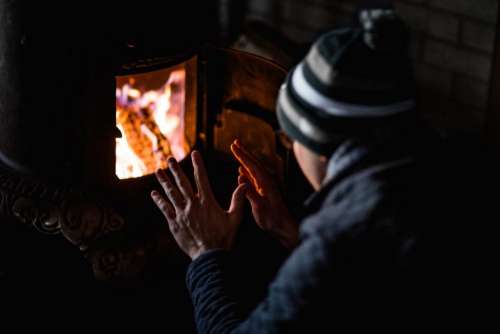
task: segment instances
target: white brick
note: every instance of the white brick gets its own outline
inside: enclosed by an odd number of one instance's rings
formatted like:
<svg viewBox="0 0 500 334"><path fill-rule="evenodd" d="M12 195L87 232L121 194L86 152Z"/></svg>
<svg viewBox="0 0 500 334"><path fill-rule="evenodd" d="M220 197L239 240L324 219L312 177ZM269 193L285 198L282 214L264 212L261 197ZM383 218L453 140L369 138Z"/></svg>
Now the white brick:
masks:
<svg viewBox="0 0 500 334"><path fill-rule="evenodd" d="M358 7L357 1L335 0L337 1L327 0L299 0L302 2L317 5L323 7L335 9L353 13L357 9L357 5Z"/></svg>
<svg viewBox="0 0 500 334"><path fill-rule="evenodd" d="M496 22L497 18L497 0L430 0L430 4L435 7L448 10L452 12L484 20L490 22Z"/></svg>
<svg viewBox="0 0 500 334"><path fill-rule="evenodd" d="M493 25L481 24L473 22L467 21L463 23L463 43L468 46L480 49L481 50L489 52L493 52L494 48L495 36L495 28Z"/></svg>
<svg viewBox="0 0 500 334"><path fill-rule="evenodd" d="M456 42L458 41L459 27L459 19L453 14L449 14L439 13L418 5L414 5L399 1L395 3L395 7L398 13L401 17L413 30L422 31L434 36L440 38Z"/></svg>
<svg viewBox="0 0 500 334"><path fill-rule="evenodd" d="M427 9L419 6L410 5L402 2L398 2L394 4L396 10L399 15L406 23L410 28L423 31L427 29L428 23L428 14L429 14Z"/></svg>
<svg viewBox="0 0 500 334"><path fill-rule="evenodd" d="M425 45L424 56L425 61L431 64L435 65L444 69L448 69L462 74L466 74L489 82L492 60L491 58L468 50L462 50L450 45L430 40L428 40Z"/></svg>
<svg viewBox="0 0 500 334"><path fill-rule="evenodd" d="M248 9L251 14L271 15L275 6L275 1L271 0L253 0L248 2Z"/></svg>
<svg viewBox="0 0 500 334"><path fill-rule="evenodd" d="M456 42L458 41L459 29L459 21L456 16L451 15L436 13L432 13L429 15L428 26L428 34L444 39Z"/></svg>
<svg viewBox="0 0 500 334"><path fill-rule="evenodd" d="M284 1L281 3L282 9L282 13L284 20L292 22L309 28L315 30L325 29L331 27L335 24L338 13L328 9L316 6L310 3L305 3L294 1Z"/></svg>
<svg viewBox="0 0 500 334"><path fill-rule="evenodd" d="M457 76L455 84L454 93L455 97L459 102L479 108L486 109L488 105L489 95L489 85L480 80L464 76Z"/></svg>
<svg viewBox="0 0 500 334"><path fill-rule="evenodd" d="M308 29L304 29L304 27L300 27L295 25L291 23L284 23L279 26L281 32L287 37L295 42L304 44L313 42L316 36L317 38L317 33L313 31Z"/></svg>

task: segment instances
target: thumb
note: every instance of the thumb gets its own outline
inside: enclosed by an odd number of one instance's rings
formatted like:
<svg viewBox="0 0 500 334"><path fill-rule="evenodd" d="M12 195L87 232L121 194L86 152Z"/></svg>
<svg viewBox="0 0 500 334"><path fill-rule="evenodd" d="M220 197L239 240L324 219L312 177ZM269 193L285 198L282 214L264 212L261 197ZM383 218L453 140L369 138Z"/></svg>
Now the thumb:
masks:
<svg viewBox="0 0 500 334"><path fill-rule="evenodd" d="M233 193L231 202L230 207L228 213L237 217L238 217L238 222L240 219L243 211L245 200L245 196L248 186L247 184L240 184L235 190Z"/></svg>
<svg viewBox="0 0 500 334"><path fill-rule="evenodd" d="M264 225L265 221L264 206L262 197L258 194L256 190L252 188L249 188L246 193L246 197L250 203L252 209L252 213L254 218L256 222L262 229L266 230L269 228L268 227Z"/></svg>

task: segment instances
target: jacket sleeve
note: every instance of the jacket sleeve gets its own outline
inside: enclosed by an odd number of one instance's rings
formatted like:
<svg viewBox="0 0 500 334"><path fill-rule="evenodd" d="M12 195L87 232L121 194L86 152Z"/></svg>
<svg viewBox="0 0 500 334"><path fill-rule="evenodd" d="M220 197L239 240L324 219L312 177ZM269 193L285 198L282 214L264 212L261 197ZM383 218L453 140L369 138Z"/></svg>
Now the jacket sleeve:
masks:
<svg viewBox="0 0 500 334"><path fill-rule="evenodd" d="M225 251L219 250L208 252L196 259L189 267L187 277L187 283L194 305L196 322L199 333L263 333L294 332L299 330L300 326L312 314L307 314L311 310L318 309L317 305L321 303L319 293L323 293L331 269L326 248L320 237L310 237L303 242L293 253L285 263L269 288L267 296L245 320L239 311L237 300L231 297L225 277L225 259L227 255Z"/></svg>

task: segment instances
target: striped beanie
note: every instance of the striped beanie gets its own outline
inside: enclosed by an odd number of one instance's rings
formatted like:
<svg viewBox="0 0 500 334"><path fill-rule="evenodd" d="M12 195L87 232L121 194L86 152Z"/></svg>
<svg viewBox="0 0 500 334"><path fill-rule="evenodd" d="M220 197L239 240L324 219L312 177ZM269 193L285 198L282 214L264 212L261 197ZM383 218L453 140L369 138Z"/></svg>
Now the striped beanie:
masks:
<svg viewBox="0 0 500 334"><path fill-rule="evenodd" d="M304 60L291 71L280 90L277 105L277 113L280 126L287 135L312 150L322 155L331 154L341 141L347 138L370 133L381 127L396 126L401 119L408 119L408 114L414 114L415 106L413 69L408 54L408 34L404 23L397 17L392 9L368 9L360 12L358 21L353 25L331 31L320 37L314 44Z"/></svg>

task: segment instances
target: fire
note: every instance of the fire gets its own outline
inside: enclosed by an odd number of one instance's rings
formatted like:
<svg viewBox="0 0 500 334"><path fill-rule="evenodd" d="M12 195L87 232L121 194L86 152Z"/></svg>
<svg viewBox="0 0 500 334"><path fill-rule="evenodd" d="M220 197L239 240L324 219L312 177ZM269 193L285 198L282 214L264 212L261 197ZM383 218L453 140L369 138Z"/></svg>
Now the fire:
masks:
<svg viewBox="0 0 500 334"><path fill-rule="evenodd" d="M116 140L116 174L120 179L135 178L154 173L158 168L167 168L167 159L172 156L179 160L183 159L188 153L190 148L187 144L184 131L185 85L185 68L172 71L163 85L158 89L149 89L139 85L144 84L138 77L130 78L116 90L116 124L123 137Z"/></svg>

